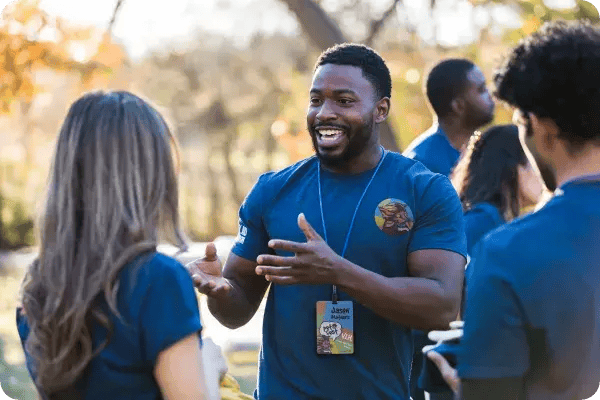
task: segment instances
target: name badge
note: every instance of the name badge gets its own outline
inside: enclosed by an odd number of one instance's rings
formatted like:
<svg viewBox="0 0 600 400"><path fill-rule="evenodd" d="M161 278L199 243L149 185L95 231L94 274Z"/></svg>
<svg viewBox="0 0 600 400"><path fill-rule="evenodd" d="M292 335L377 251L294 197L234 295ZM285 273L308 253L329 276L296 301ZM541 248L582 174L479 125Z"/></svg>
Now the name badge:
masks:
<svg viewBox="0 0 600 400"><path fill-rule="evenodd" d="M316 316L317 354L354 354L353 310L353 301L339 301L334 303L331 301L318 301L316 306L317 310Z"/></svg>

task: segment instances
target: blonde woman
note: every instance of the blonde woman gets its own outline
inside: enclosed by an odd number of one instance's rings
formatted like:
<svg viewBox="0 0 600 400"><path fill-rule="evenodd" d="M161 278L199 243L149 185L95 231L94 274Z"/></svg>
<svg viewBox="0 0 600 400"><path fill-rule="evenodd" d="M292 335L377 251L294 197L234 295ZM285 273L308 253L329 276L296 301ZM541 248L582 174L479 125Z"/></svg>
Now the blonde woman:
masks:
<svg viewBox="0 0 600 400"><path fill-rule="evenodd" d="M95 92L83 96L72 105L59 134L41 228L39 257L29 268L22 288L22 308L17 313L17 323L28 361L28 368L43 399L200 399L206 397L200 343L201 321L192 281L186 269L172 258L156 253L158 239L167 239L182 249L186 245L178 221L178 188L172 153L174 140L164 120L158 112L139 97L126 92Z"/></svg>

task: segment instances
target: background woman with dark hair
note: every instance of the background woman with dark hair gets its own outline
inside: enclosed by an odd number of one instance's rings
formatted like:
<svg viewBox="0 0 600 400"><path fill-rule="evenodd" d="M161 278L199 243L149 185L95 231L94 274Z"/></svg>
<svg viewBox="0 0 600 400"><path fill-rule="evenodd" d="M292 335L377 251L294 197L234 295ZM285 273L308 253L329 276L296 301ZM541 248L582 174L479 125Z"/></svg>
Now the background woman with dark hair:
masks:
<svg viewBox="0 0 600 400"><path fill-rule="evenodd" d="M470 253L478 241L488 232L518 216L523 208L535 205L538 201L544 187L526 157L518 137L518 128L514 125L499 125L490 128L482 133L477 132L471 138L467 148L451 175L451 180L458 193L464 209L468 251Z"/></svg>
<svg viewBox="0 0 600 400"><path fill-rule="evenodd" d="M453 171L450 178L459 195L464 211L468 253L472 254L475 246L487 233L518 216L522 209L535 205L539 200L543 187L542 182L535 173L524 152L519 138L517 125L499 125L490 128L483 133L477 132L471 136L467 147ZM428 391L438 392L437 396L443 395L453 399L449 388L437 385L432 371L428 367L425 361L419 383ZM445 349L449 356L456 357L456 348ZM472 268L467 266L465 283L468 283ZM463 302L466 297L463 291Z"/></svg>
<svg viewBox="0 0 600 400"><path fill-rule="evenodd" d="M159 239L166 239L182 249L186 247L183 234L179 226L177 177L173 157L174 140L162 116L142 99L128 92L95 92L84 95L72 105L59 133L41 227L39 258L28 269L22 288L22 310L17 311L17 324L27 358L27 366L43 399L55 399L202 399L206 394L199 336L201 325L197 300L189 273L178 261L155 252Z"/></svg>

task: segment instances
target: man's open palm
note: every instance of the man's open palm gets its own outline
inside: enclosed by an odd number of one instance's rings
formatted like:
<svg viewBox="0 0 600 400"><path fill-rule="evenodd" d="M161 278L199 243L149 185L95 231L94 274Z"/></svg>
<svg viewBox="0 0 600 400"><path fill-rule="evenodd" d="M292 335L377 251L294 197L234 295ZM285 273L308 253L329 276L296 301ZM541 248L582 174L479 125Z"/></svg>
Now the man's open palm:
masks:
<svg viewBox="0 0 600 400"><path fill-rule="evenodd" d="M231 286L227 280L222 276L221 265L220 261L217 255L216 248L213 243L208 243L206 247L204 257L193 261L186 265L186 267L191 275L195 286L199 292L212 297L219 297L225 295L231 290Z"/></svg>

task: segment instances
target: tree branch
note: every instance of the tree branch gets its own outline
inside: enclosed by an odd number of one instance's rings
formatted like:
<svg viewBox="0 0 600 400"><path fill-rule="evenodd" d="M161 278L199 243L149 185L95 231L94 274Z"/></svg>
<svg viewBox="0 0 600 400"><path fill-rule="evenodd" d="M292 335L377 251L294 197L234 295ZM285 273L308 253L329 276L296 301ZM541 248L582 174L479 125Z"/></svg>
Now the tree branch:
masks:
<svg viewBox="0 0 600 400"><path fill-rule="evenodd" d="M304 31L312 41L319 49L324 50L336 44L343 43L347 41L343 33L337 25L318 4L310 0L282 0L296 16Z"/></svg>
<svg viewBox="0 0 600 400"><path fill-rule="evenodd" d="M367 46L371 46L373 41L383 26L386 21L395 11L398 4L401 0L394 0L390 6L383 14L380 19L372 21L370 25L370 32L364 42Z"/></svg>
<svg viewBox="0 0 600 400"><path fill-rule="evenodd" d="M124 2L124 0L117 0L112 16L107 28L107 32L109 35L112 34L112 30L116 20L118 13Z"/></svg>

